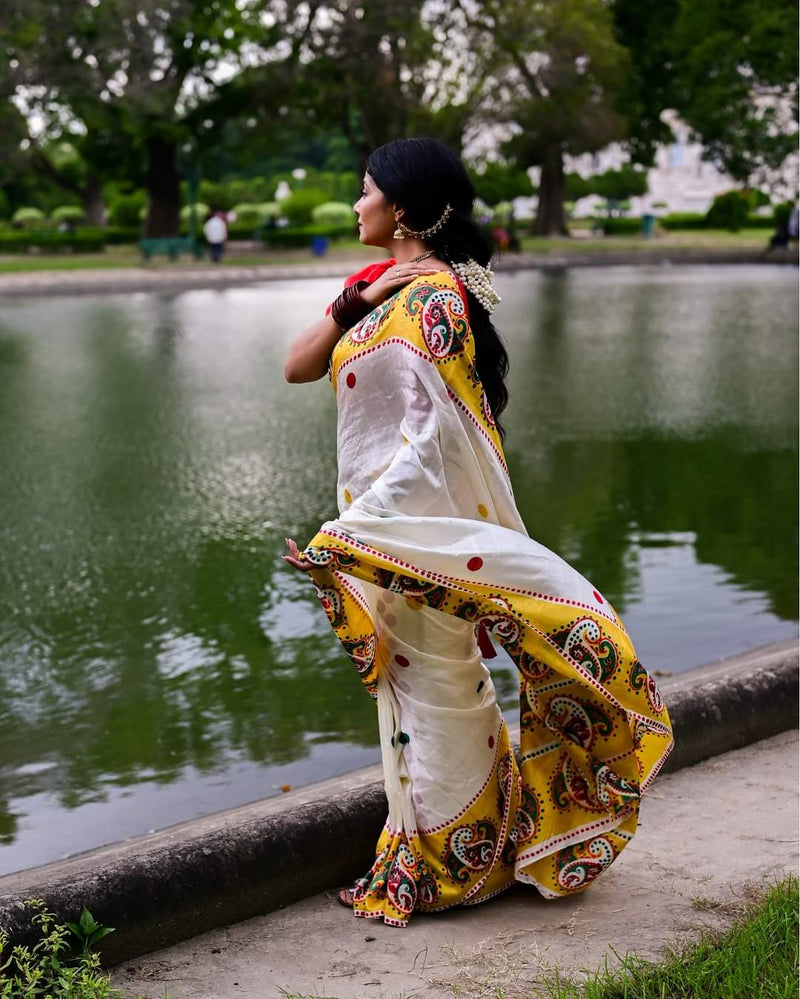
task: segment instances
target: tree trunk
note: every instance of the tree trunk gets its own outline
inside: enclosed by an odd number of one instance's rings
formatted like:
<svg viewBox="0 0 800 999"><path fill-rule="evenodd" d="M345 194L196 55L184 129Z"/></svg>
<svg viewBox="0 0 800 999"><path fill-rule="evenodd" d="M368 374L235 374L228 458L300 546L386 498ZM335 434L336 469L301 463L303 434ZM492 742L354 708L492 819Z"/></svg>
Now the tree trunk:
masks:
<svg viewBox="0 0 800 999"><path fill-rule="evenodd" d="M563 164L563 154L560 146L554 144L545 148L542 161L538 198L538 209L533 229L534 235L555 236L565 236L569 234L566 225L564 213L565 183Z"/></svg>
<svg viewBox="0 0 800 999"><path fill-rule="evenodd" d="M144 237L171 237L179 234L180 180L176 164L176 148L174 143L158 136L147 141L148 164L147 173L148 208L144 231Z"/></svg>
<svg viewBox="0 0 800 999"><path fill-rule="evenodd" d="M102 183L98 176L90 175L85 186L81 192L81 199L84 212L85 225L93 226L105 226L105 208L102 195Z"/></svg>

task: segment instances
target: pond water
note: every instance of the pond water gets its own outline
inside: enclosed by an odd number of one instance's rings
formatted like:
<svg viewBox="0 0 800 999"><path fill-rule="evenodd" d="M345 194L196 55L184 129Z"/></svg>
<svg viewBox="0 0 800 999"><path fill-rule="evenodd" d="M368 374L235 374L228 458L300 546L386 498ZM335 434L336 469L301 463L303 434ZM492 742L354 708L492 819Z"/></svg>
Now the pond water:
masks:
<svg viewBox="0 0 800 999"><path fill-rule="evenodd" d="M17 870L347 771L379 759L374 708L335 641L309 584L280 561L285 535L305 542L335 510L335 409L328 382L288 387L281 377L287 343L337 293L340 281L314 279L219 291L6 301L0 307L0 873ZM532 535L567 558L603 590L623 615L644 662L653 670L676 672L797 633L797 294L794 268L766 267L610 268L501 274L498 318L511 356L508 459L521 511ZM504 707L515 706L515 678L501 662L495 676Z"/></svg>

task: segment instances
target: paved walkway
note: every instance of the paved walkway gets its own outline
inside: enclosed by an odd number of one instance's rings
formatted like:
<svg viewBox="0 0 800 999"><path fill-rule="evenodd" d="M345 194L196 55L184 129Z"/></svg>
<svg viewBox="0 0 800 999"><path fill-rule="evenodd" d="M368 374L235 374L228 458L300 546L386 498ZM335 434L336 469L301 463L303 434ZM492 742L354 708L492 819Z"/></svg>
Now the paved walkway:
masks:
<svg viewBox="0 0 800 999"><path fill-rule="evenodd" d="M152 999L268 999L280 996L349 999L535 999L542 976L556 967L574 973L600 966L613 950L657 958L665 946L695 937L705 927L721 927L737 914L755 889L797 867L798 738L795 730L659 778L643 805L639 835L604 879L582 896L548 903L523 886L479 907L414 918L407 929L394 929L352 917L328 895L317 896L277 912L211 933L120 966L113 980L129 996L139 995Z"/></svg>

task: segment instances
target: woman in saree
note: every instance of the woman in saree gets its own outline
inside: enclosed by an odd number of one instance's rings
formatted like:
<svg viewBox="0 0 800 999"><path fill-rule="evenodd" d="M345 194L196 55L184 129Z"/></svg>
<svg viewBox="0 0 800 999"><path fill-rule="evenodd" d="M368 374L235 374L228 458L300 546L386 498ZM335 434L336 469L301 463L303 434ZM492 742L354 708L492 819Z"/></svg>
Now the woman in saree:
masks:
<svg viewBox="0 0 800 999"><path fill-rule="evenodd" d="M301 552L290 538L287 562L309 574L331 624L369 693L376 699L388 814L371 870L338 896L357 915L404 927L411 914L482 902L518 881L533 885L548 899L581 891L609 867L636 831L639 802L673 745L669 719L655 683L643 668L619 617L600 592L562 559L530 538L516 508L503 451L500 417L506 404L507 355L489 317L499 300L492 287L489 242L472 220L474 191L459 157L433 139L415 138L391 142L372 153L356 208L361 242L389 250L391 257L350 277L326 316L298 337L290 348L284 375L292 383L330 376L338 407L338 512ZM485 660L494 654L492 640L504 648L518 668L520 683L520 746L515 755Z"/></svg>

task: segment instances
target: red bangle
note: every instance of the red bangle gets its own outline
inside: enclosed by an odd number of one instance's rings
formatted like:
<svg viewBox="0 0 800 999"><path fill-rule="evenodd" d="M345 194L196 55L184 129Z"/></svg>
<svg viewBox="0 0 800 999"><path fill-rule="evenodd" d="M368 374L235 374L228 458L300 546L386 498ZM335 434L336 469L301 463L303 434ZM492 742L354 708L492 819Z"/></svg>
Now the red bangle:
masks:
<svg viewBox="0 0 800 999"><path fill-rule="evenodd" d="M330 314L334 322L343 330L347 330L351 328L372 311L373 307L362 298L361 291L368 286L369 282L365 281L359 281L353 285L346 287L332 304Z"/></svg>

